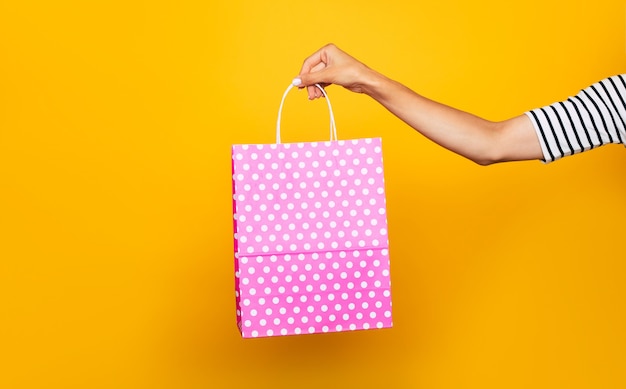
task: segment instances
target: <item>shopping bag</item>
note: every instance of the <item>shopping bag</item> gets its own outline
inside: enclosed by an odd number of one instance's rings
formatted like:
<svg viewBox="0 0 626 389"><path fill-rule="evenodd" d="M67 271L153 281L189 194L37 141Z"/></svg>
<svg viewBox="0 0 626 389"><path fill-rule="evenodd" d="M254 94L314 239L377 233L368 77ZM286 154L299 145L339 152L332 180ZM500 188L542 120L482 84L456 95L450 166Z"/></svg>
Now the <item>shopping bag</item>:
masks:
<svg viewBox="0 0 626 389"><path fill-rule="evenodd" d="M235 286L237 324L243 338L320 333L392 327L390 276L386 208L381 138L337 140L335 123L329 98L319 85L325 96L330 113L330 141L290 143L280 143L280 118L285 99L291 87L286 90L280 104L276 130L276 144L233 145L232 150Z"/></svg>

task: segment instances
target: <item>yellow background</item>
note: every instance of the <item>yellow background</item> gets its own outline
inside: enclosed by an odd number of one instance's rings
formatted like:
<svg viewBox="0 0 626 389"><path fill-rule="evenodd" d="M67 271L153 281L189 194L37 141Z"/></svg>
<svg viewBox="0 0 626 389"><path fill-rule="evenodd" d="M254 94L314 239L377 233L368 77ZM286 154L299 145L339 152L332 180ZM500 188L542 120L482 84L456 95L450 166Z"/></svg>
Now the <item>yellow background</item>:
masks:
<svg viewBox="0 0 626 389"><path fill-rule="evenodd" d="M331 86L340 138L382 136L385 162L395 327L387 330L250 340L241 340L235 325L233 280L230 147L234 143L272 143L280 94L298 72L303 59L326 42L333 42L374 68L432 98L496 121L567 97L600 78L625 71L625 3L621 0L579 2L534 0L520 2L452 0L382 1L71 1L53 1L0 1L0 388L36 388L334 388L626 388L626 263L625 259L626 153L622 146L609 146L547 165L529 162L480 167L432 144L369 99ZM323 102L308 102L303 92L293 92L286 103L283 125L286 141L318 140L327 138L327 113Z"/></svg>

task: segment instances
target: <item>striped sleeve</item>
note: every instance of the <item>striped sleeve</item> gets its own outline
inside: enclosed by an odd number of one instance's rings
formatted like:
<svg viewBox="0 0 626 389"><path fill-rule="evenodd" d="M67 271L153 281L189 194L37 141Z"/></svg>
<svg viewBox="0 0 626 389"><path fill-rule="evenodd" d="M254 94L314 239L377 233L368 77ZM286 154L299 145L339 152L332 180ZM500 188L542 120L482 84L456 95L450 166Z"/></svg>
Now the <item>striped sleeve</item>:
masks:
<svg viewBox="0 0 626 389"><path fill-rule="evenodd" d="M540 142L544 157L543 162L548 163L564 157L586 151L610 143L619 143L624 144L626 137L626 73L607 78L592 85L580 91L577 95L560 102L526 112L534 127Z"/></svg>

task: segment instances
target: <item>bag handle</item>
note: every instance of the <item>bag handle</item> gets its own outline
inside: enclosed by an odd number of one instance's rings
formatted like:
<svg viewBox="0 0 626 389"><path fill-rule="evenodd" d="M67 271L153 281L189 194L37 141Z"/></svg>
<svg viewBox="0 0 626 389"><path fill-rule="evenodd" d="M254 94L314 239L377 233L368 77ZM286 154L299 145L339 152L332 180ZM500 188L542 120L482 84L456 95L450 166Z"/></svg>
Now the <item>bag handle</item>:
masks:
<svg viewBox="0 0 626 389"><path fill-rule="evenodd" d="M330 141L338 140L336 126L334 117L331 105L329 98L324 89L321 85L315 84L316 87L320 89L326 100L328 105L330 116ZM285 99L290 90L293 88L293 84L290 84L283 94L279 108L277 121L276 128L276 143L281 144L280 127L282 111Z"/></svg>

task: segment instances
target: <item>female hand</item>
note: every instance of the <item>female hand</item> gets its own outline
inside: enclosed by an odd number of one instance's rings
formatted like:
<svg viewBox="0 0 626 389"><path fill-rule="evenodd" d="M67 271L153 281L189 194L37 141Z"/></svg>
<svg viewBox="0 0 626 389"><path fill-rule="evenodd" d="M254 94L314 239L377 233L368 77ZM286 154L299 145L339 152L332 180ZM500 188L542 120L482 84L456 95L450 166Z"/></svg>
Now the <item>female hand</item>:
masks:
<svg viewBox="0 0 626 389"><path fill-rule="evenodd" d="M321 91L313 85L319 84L324 87L331 84L339 85L351 91L359 93L367 93L368 85L375 77L376 73L365 65L341 50L333 44L328 44L306 59L303 64L299 75L294 81L294 85L302 88L307 86L309 99L315 99L322 96Z"/></svg>

